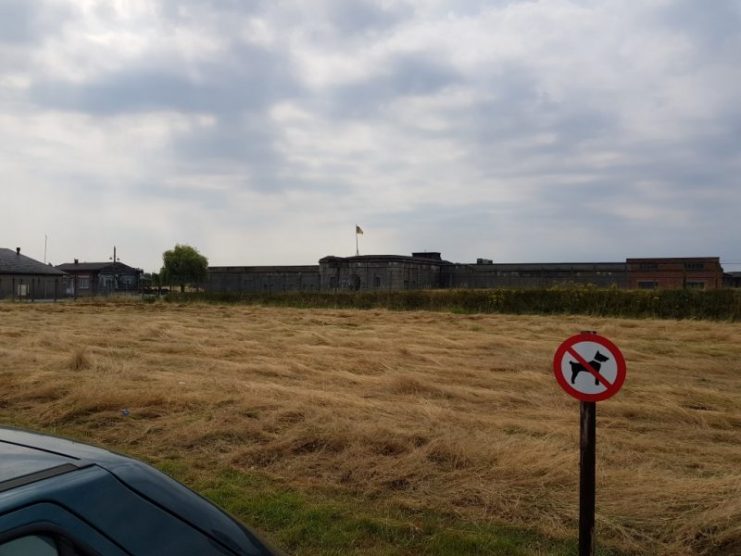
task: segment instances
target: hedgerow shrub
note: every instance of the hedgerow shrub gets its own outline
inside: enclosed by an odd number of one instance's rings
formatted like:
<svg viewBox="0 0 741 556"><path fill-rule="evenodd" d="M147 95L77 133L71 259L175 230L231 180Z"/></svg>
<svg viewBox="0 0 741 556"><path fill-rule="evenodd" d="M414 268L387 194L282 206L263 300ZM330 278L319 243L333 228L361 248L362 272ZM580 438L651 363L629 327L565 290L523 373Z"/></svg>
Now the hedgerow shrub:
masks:
<svg viewBox="0 0 741 556"><path fill-rule="evenodd" d="M601 289L587 287L558 288L549 289L441 290L333 292L234 293L230 292L168 294L165 301L224 303L238 303L307 308L338 308L449 311L464 313L547 314L584 314L598 316L665 318L680 319L741 320L741 290L726 289L718 290L644 290Z"/></svg>

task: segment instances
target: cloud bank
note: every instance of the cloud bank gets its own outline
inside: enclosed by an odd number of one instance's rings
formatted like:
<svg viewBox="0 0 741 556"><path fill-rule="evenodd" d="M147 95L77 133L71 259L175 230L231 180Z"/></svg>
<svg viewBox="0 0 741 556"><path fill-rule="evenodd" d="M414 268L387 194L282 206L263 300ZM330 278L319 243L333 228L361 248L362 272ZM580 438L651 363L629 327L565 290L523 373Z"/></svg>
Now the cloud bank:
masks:
<svg viewBox="0 0 741 556"><path fill-rule="evenodd" d="M413 250L439 250L447 259L468 262L482 256L502 262L620 260L630 256L721 256L728 270L740 270L739 234L741 154L741 9L735 1L650 0L628 4L616 0L490 1L205 1L47 1L0 0L0 162L3 217L0 221L0 244L42 258L44 234L48 234L50 261L107 259L115 243L123 261L154 271L161 265L161 253L177 242L195 245L216 265L311 264L324 255L353 255L355 223L363 226L362 253L409 253Z"/></svg>

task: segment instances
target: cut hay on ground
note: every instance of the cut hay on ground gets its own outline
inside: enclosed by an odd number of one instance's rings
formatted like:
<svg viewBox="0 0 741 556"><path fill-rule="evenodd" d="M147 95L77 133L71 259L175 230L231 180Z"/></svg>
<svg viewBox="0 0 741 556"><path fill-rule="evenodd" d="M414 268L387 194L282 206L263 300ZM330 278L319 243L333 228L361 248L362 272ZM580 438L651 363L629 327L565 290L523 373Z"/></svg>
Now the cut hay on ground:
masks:
<svg viewBox="0 0 741 556"><path fill-rule="evenodd" d="M701 322L400 312L278 309L243 306L66 303L41 305L0 304L0 408L3 418L49 431L59 430L156 461L184 456L200 469L222 466L267 473L299 489L334 488L361 497L386 499L404 506L458 514L474 522L490 520L528 527L554 537L574 536L577 517L578 405L558 388L551 373L552 352L563 339L583 329L597 330L621 346L629 365L627 382L618 397L598 405L598 528L601 541L632 553L689 554L741 553L741 328L736 324Z"/></svg>

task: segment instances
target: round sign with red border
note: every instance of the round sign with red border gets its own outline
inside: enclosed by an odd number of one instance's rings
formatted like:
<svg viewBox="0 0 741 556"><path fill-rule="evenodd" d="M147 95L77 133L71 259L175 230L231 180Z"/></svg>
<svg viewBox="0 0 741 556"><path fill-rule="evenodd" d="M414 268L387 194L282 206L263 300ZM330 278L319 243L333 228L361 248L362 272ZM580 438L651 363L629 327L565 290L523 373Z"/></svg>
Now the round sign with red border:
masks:
<svg viewBox="0 0 741 556"><path fill-rule="evenodd" d="M619 391L626 379L626 364L622 354L616 345L606 338L594 333L581 333L568 338L558 348L555 354L553 366L556 379L562 388L571 396L581 401L594 402L608 399Z"/></svg>

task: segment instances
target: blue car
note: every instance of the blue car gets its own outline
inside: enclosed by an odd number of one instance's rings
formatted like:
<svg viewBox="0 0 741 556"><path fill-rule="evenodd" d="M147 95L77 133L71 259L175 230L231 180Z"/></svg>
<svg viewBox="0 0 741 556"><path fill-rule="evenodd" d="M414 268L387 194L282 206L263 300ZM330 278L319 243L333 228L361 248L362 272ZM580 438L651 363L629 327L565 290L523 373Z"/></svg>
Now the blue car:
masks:
<svg viewBox="0 0 741 556"><path fill-rule="evenodd" d="M256 534L192 491L146 464L94 447L62 439L9 429L0 428L0 556L185 555L269 555L280 553L267 546Z"/></svg>

